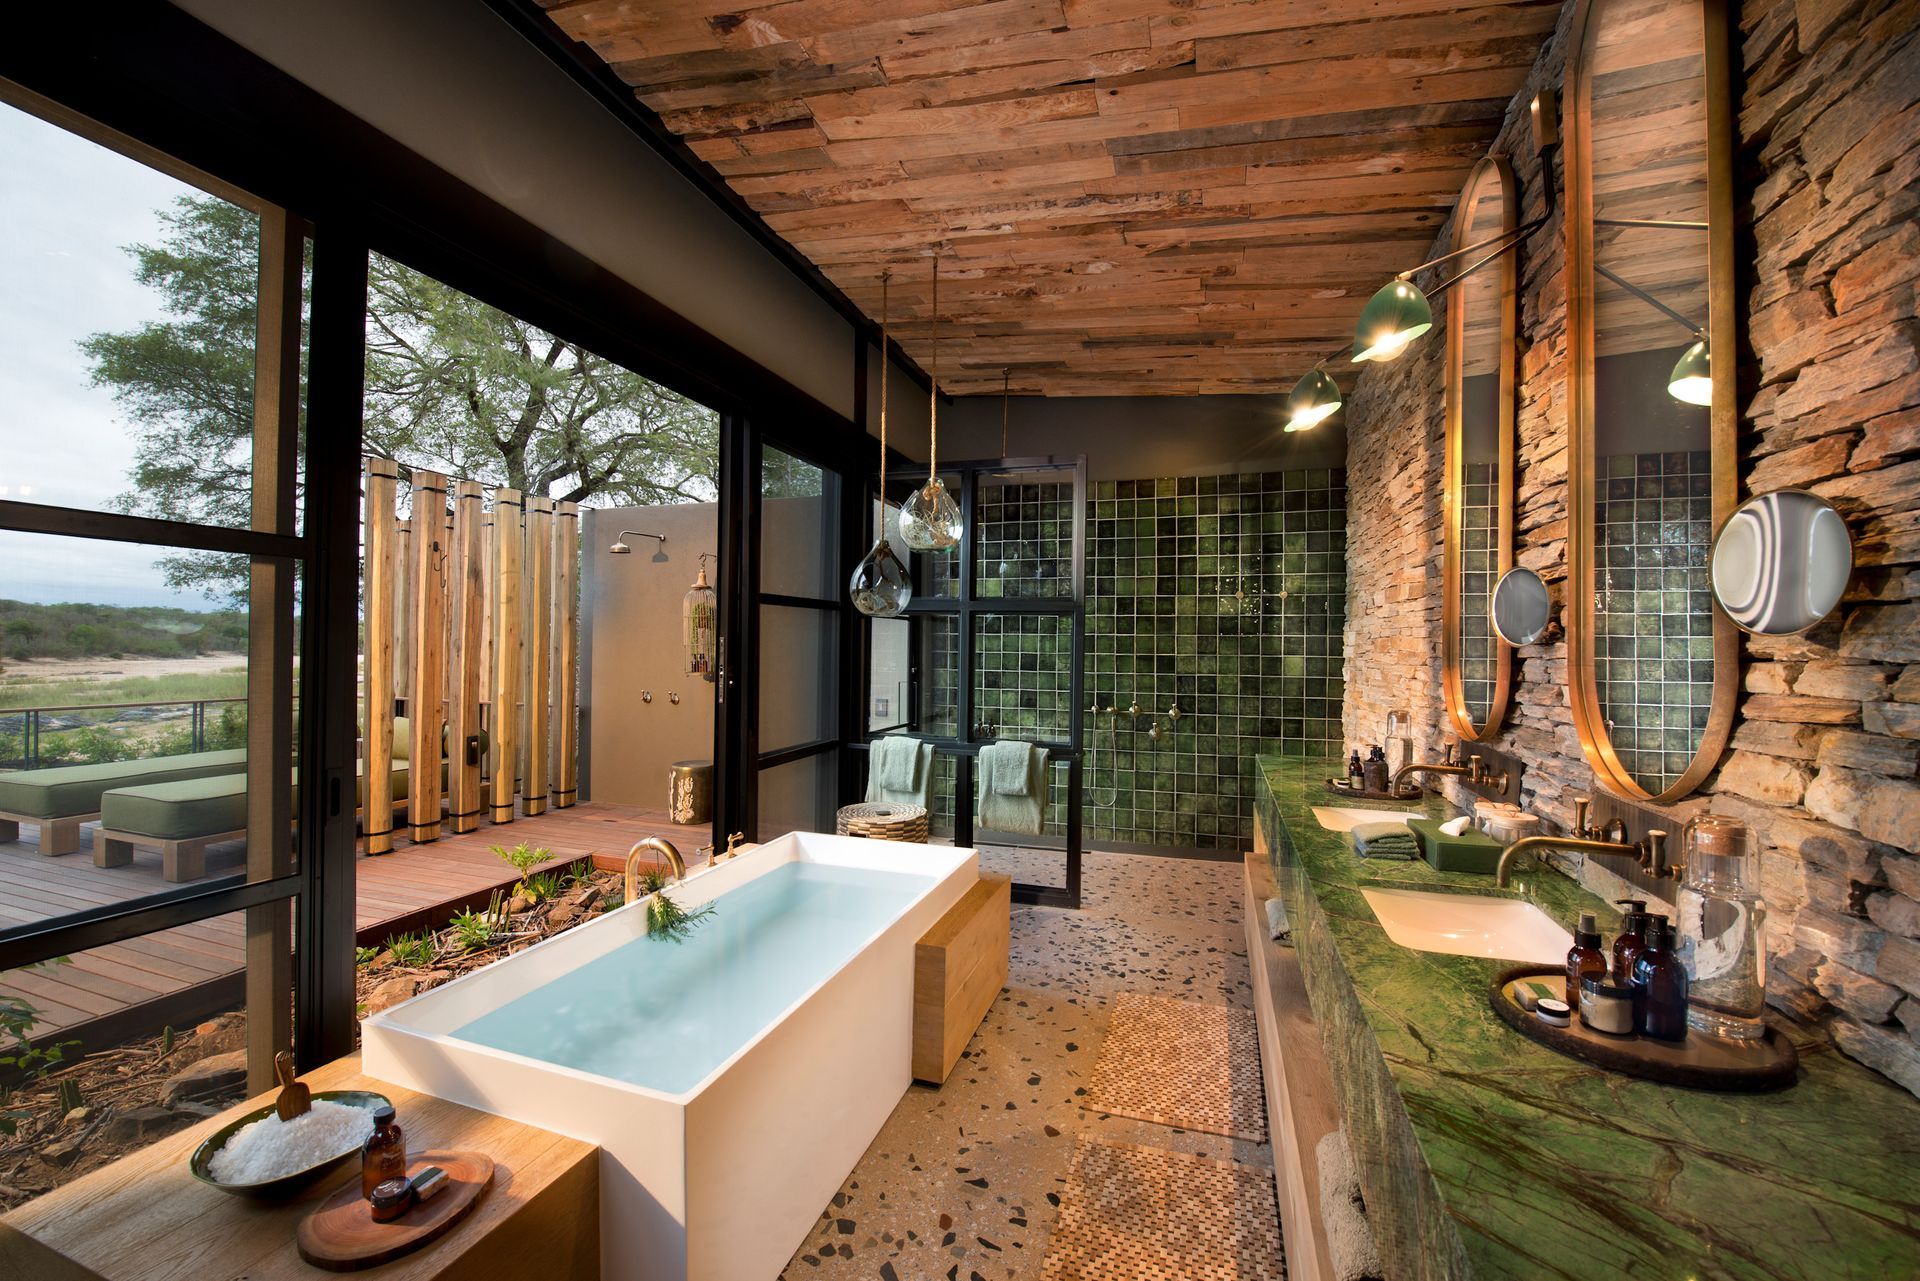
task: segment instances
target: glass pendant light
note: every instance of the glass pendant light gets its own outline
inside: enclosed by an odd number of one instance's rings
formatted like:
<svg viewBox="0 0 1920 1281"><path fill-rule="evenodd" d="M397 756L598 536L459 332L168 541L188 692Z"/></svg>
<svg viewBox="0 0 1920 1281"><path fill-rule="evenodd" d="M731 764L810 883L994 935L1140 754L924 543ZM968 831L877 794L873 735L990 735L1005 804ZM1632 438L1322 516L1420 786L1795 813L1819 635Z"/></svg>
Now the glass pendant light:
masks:
<svg viewBox="0 0 1920 1281"><path fill-rule="evenodd" d="M1408 280L1396 278L1377 291L1364 308L1356 327L1352 358L1355 363L1389 361L1398 356L1410 342L1432 328L1433 318L1427 295Z"/></svg>
<svg viewBox="0 0 1920 1281"><path fill-rule="evenodd" d="M1340 409L1342 402L1341 393L1331 377L1321 369L1316 368L1300 379L1288 396L1288 420L1284 428L1285 432L1297 432L1311 429Z"/></svg>
<svg viewBox="0 0 1920 1281"><path fill-rule="evenodd" d="M1671 395L1682 402L1700 406L1711 406L1713 395L1710 342L1703 336L1686 350L1673 368L1668 386Z"/></svg>
<svg viewBox="0 0 1920 1281"><path fill-rule="evenodd" d="M901 537L908 547L920 551L942 550L957 545L962 535L962 518L957 504L937 475L938 343L938 254L933 258L932 310L934 331L930 405L929 479L900 508L898 524Z"/></svg>
<svg viewBox="0 0 1920 1281"><path fill-rule="evenodd" d="M715 656L717 605L716 593L708 582L705 562L713 558L711 553L700 553L696 579L683 600L683 624L687 659L686 673L701 676L710 683L716 680Z"/></svg>
<svg viewBox="0 0 1920 1281"><path fill-rule="evenodd" d="M910 578L906 567L891 547L885 532L887 446L888 368L890 360L887 332L889 272L883 272L882 361L880 431L879 501L881 514L876 542L855 569L849 581L850 600L859 612L870 617L895 618L904 611L912 597Z"/></svg>

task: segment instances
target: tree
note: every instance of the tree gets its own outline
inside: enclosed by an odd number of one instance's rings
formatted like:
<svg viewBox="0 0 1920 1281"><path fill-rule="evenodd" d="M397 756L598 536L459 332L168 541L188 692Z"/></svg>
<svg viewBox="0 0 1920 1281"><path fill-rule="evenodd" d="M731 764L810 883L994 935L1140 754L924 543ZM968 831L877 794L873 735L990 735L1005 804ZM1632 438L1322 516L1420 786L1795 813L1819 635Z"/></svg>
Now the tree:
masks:
<svg viewBox="0 0 1920 1281"><path fill-rule="evenodd" d="M401 462L562 500L640 505L709 500L717 495L717 415L612 362L376 253L370 261L365 410L366 447ZM128 246L138 280L159 293L167 317L125 333L97 333L82 342L96 384L110 389L131 423L136 441L129 490L116 501L124 512L227 525L245 525L250 507L258 225L252 213L212 196L189 196L163 212L159 244ZM246 570L235 558L183 552L164 561L170 585L245 592Z"/></svg>

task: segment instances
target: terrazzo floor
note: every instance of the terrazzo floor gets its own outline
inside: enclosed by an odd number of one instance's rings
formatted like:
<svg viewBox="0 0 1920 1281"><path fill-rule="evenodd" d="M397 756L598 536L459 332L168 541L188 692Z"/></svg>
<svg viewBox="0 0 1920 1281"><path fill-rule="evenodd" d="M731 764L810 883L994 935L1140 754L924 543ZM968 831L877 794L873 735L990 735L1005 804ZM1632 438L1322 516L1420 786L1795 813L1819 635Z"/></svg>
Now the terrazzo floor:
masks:
<svg viewBox="0 0 1920 1281"><path fill-rule="evenodd" d="M1251 982L1242 924L1240 863L1090 852L1083 857L1083 906L1079 911L1013 906L1009 981L942 1089L913 1085L782 1275L789 1281L806 1278L899 1281L1021 1281L1039 1276L1077 1136L1197 1154L1272 1169L1271 1147L1086 1111L1080 1107L1106 1032L1108 1003L1121 991L1251 1007Z"/></svg>

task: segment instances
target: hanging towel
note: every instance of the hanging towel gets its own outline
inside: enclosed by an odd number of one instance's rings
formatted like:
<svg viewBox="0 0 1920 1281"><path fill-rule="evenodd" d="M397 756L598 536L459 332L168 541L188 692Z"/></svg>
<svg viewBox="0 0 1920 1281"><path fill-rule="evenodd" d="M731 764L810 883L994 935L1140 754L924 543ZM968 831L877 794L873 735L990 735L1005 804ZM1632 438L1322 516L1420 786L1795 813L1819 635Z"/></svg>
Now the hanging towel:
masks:
<svg viewBox="0 0 1920 1281"><path fill-rule="evenodd" d="M920 786L919 772L921 744L913 738L903 735L890 735L873 741L869 748L872 774L879 787L889 791L918 793Z"/></svg>
<svg viewBox="0 0 1920 1281"><path fill-rule="evenodd" d="M1029 795L1036 749L1024 741L1003 739L982 747L979 754L980 767L991 791L1001 796L1022 797Z"/></svg>
<svg viewBox="0 0 1920 1281"><path fill-rule="evenodd" d="M1381 821L1354 825L1350 832L1358 857L1365 858L1412 860L1418 856L1418 847L1413 832L1401 821Z"/></svg>
<svg viewBox="0 0 1920 1281"><path fill-rule="evenodd" d="M889 735L873 741L869 749L869 773L865 800L869 802L905 805L919 805L931 809L932 744L905 735Z"/></svg>
<svg viewBox="0 0 1920 1281"><path fill-rule="evenodd" d="M1378 1281L1385 1273L1367 1217L1363 1199L1345 1130L1336 1128L1323 1137L1314 1149L1319 1179L1319 1207L1328 1242L1330 1270L1337 1281Z"/></svg>
<svg viewBox="0 0 1920 1281"><path fill-rule="evenodd" d="M982 747L979 755L975 826L1015 834L1037 835L1043 830L1051 791L1047 784L1046 751L1019 740L1000 740Z"/></svg>
<svg viewBox="0 0 1920 1281"><path fill-rule="evenodd" d="M1270 938L1275 941L1290 946L1292 942L1290 921L1284 903L1277 897L1265 901Z"/></svg>

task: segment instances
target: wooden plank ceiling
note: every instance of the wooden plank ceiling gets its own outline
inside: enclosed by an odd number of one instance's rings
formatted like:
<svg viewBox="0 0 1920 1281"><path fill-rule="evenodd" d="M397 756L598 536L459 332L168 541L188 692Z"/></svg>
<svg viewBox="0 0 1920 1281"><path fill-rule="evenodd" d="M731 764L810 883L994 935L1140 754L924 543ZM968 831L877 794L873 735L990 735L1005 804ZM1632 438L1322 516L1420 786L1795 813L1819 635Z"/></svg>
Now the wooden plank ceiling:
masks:
<svg viewBox="0 0 1920 1281"><path fill-rule="evenodd" d="M1298 0L541 0L560 29L586 44L785 238L877 320L882 271L892 268L894 332L923 368L932 365L928 255L942 255L941 386L955 394L997 393L1006 367L1016 392L1067 396L1283 391L1320 356L1345 342L1364 299L1391 273L1418 264L1559 15L1559 0L1365 0L1345 6Z"/></svg>

